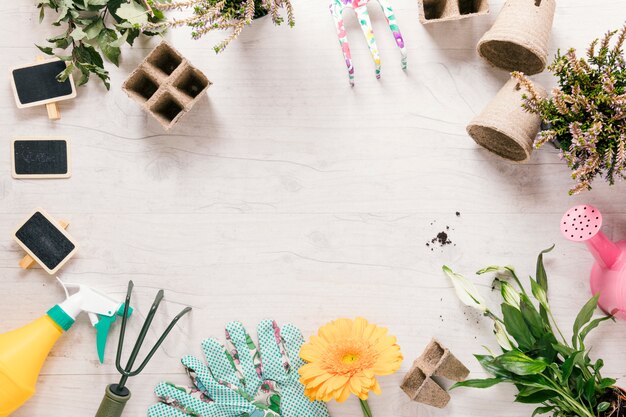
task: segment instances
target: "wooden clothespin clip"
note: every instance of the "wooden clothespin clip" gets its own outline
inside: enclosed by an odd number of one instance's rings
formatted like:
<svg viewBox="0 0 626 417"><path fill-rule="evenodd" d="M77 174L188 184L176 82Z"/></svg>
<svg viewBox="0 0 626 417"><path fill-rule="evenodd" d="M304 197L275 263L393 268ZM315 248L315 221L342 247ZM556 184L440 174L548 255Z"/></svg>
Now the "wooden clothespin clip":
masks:
<svg viewBox="0 0 626 417"><path fill-rule="evenodd" d="M62 117L61 116L60 110L58 105L55 101L55 103L50 103L46 104L46 107L49 119L54 120L58 120ZM36 62L40 63L45 61L45 58L40 55L36 57Z"/></svg>

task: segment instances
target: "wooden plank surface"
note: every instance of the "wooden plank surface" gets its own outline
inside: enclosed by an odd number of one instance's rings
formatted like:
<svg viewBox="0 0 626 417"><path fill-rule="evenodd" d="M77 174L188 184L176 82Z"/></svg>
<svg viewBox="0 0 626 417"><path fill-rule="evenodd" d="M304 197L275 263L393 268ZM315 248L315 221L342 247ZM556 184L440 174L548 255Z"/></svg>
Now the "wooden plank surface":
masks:
<svg viewBox="0 0 626 417"><path fill-rule="evenodd" d="M354 16L345 16L356 68L356 87L351 90L326 1L295 0L296 28L274 27L269 19L258 20L218 57L210 49L220 36L193 42L184 28L166 37L214 83L206 97L168 135L119 89L123 80L158 41L138 42L133 49L125 48L120 69L109 64L113 86L108 94L95 79L80 90L77 100L61 103L62 120L49 122L44 108L16 109L7 79L0 104L0 124L5 148L0 154L0 261L0 333L30 322L64 297L61 289L40 269L24 271L17 266L23 254L9 236L14 227L37 205L72 224L68 230L81 246L78 254L62 270L64 280L86 283L122 299L128 278L135 281L136 314L128 333L136 332L158 288L165 288L167 301L156 319L149 342L184 304L195 307L191 316L183 320L143 375L129 381L133 394L125 416L142 416L154 400L152 389L159 380L186 381L178 358L187 353L198 353L201 338L222 335L224 323L238 318L253 330L259 320L270 317L296 323L307 336L332 318L362 316L387 327L397 335L406 359L399 374L381 379L384 393L369 402L378 417L530 415L530 408L512 403L512 389L456 390L449 408L440 411L410 402L398 387L402 377L431 336L437 336L479 377L485 375L472 357L484 345L495 346L488 323L460 306L439 267L446 263L467 274L489 264L512 264L525 274L532 273L537 252L555 242L558 248L547 259L555 315L566 330L589 295L587 273L591 260L583 246L563 241L557 223L569 205L587 202L597 205L605 215L605 232L616 239L626 235L624 184L610 188L598 182L594 191L571 199L569 172L552 149L537 151L529 164L510 164L479 148L465 133L465 125L492 97L508 77L505 72L488 67L475 53L476 42L494 20L503 0L492 0L490 16L422 27L414 0L395 0L394 7L409 50L409 70L400 70L400 57L378 9L370 9L383 61L383 79L376 81L369 53ZM105 365L98 364L93 330L84 316L55 347L43 370L36 396L14 416L93 416L106 385L117 380L113 362L118 327L112 332ZM65 136L72 140L73 172L72 179L41 181L10 178L10 139L26 135ZM586 46L590 40L624 23L624 0L569 0L558 3L551 49ZM30 0L17 0L1 4L0 49L2 70L34 60L38 52L34 46L59 30L37 22L37 11ZM605 358L608 375L622 379L626 374L623 352L626 325L613 323L602 326L591 339L594 354ZM329 404L333 416L360 417L359 404L353 399L344 404ZM453 244L431 250L425 243L447 228ZM554 82L546 73L535 78L548 87ZM488 296L491 282L483 278L479 286Z"/></svg>

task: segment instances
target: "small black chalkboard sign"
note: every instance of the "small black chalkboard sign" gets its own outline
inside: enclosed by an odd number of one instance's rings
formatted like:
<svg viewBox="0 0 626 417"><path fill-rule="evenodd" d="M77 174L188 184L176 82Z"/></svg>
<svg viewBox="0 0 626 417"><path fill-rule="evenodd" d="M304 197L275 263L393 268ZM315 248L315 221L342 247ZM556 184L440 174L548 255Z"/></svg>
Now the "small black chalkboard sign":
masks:
<svg viewBox="0 0 626 417"><path fill-rule="evenodd" d="M60 60L54 60L13 68L11 71L11 80L16 102L18 108L22 108L47 104L76 97L76 92L73 80L71 76L65 82L58 82L57 77L66 67L65 62Z"/></svg>
<svg viewBox="0 0 626 417"><path fill-rule="evenodd" d="M68 141L64 139L30 137L15 139L12 143L12 153L13 169L12 176L15 178L68 178L71 174L70 170L69 145Z"/></svg>
<svg viewBox="0 0 626 417"><path fill-rule="evenodd" d="M38 209L34 213L31 217L22 224L15 233L14 237L18 244L50 274L56 273L74 254L77 247L67 232L60 227L57 222L43 211Z"/></svg>

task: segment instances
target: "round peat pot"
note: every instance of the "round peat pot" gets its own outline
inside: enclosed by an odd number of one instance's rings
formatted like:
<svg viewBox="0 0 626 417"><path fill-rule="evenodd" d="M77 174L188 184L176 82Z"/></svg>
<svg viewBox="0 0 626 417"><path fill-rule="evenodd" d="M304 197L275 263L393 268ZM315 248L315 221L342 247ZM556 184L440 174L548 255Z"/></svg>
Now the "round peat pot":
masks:
<svg viewBox="0 0 626 417"><path fill-rule="evenodd" d="M467 127L468 134L480 145L492 152L502 157L513 161L520 162L527 160L530 156L533 148L533 143L540 130L541 119L538 115L527 112L522 107L524 90L516 79L511 78L487 106ZM535 88L542 96L546 95L546 91L535 83Z"/></svg>
<svg viewBox="0 0 626 417"><path fill-rule="evenodd" d="M537 74L543 71L547 64L548 48L556 5L555 0L508 0L503 7L493 26L482 38L479 42L477 48L479 55L496 67L510 71L519 71L529 75Z"/></svg>

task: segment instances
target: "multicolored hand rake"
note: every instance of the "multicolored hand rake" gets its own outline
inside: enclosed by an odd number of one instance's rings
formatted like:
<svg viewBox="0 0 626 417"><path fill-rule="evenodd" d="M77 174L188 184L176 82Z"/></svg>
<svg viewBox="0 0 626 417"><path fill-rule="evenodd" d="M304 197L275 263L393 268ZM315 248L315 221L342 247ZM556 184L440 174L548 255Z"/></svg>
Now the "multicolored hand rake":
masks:
<svg viewBox="0 0 626 417"><path fill-rule="evenodd" d="M596 261L591 272L591 289L593 294L600 294L599 305L605 312L626 320L626 254L626 239L616 243L612 241L600 230L602 225L602 216L598 209L589 205L579 205L568 210L563 217L560 225L562 234L569 240L576 242L584 242Z"/></svg>
<svg viewBox="0 0 626 417"><path fill-rule="evenodd" d="M375 64L375 70L376 78L380 78L381 68L381 63L379 54L367 8L367 4L370 0L331 0L330 11L335 21L339 40L348 69L350 86L354 86L354 69L349 45L342 15L344 9L348 8L352 8L356 14L363 32L366 38L373 59ZM407 53L402 35L397 24L395 15L392 8L387 0L378 0L401 53L401 66L404 71L407 67Z"/></svg>

